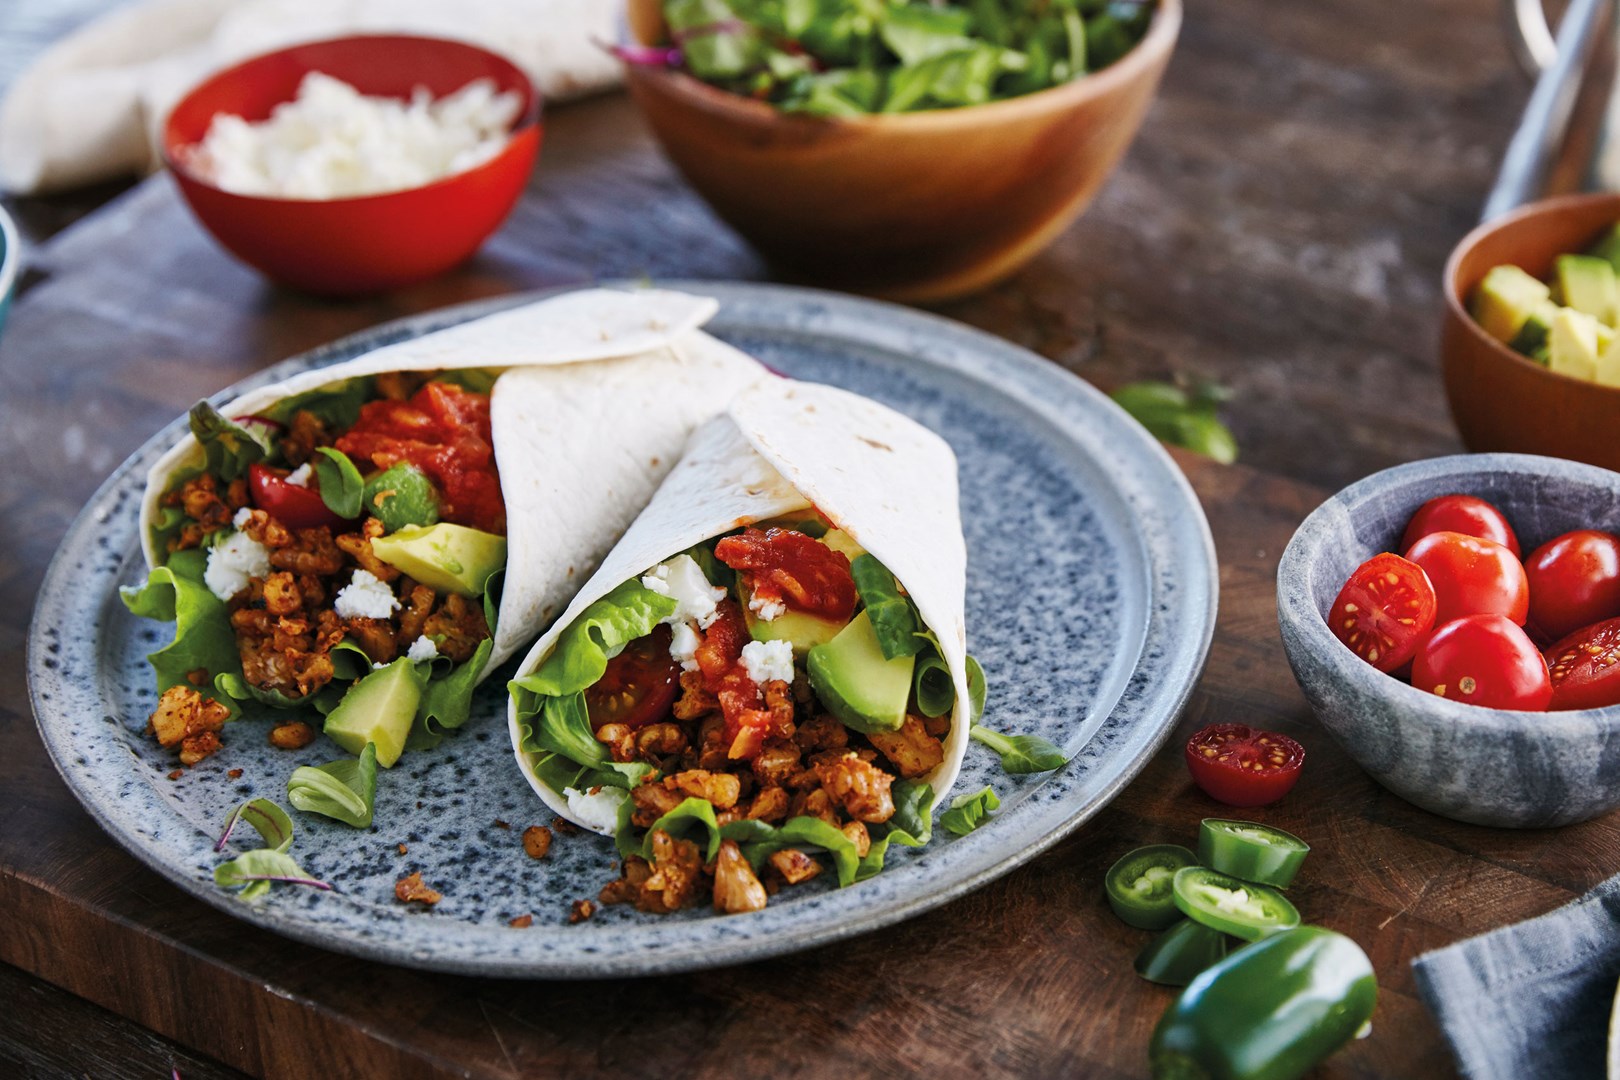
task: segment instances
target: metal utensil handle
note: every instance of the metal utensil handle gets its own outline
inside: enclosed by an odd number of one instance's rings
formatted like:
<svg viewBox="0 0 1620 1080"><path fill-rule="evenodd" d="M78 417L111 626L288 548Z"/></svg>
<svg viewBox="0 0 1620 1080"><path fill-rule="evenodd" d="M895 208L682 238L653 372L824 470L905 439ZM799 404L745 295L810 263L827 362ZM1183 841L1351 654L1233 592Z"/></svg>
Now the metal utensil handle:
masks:
<svg viewBox="0 0 1620 1080"><path fill-rule="evenodd" d="M1557 54L1557 46L1547 20L1542 0L1502 0L1509 43L1517 61L1529 77L1537 77L1553 64Z"/></svg>
<svg viewBox="0 0 1620 1080"><path fill-rule="evenodd" d="M1481 220L1490 220L1539 197L1543 192L1551 166L1562 144L1578 92L1597 38L1596 28L1604 6L1614 0L1572 0L1559 28L1551 63L1543 69L1506 153L1496 181L1484 205ZM1506 0L1509 10L1517 13L1528 7L1533 9L1544 31L1546 26L1538 0ZM1534 53L1533 29L1527 36L1517 14L1512 22L1527 53Z"/></svg>

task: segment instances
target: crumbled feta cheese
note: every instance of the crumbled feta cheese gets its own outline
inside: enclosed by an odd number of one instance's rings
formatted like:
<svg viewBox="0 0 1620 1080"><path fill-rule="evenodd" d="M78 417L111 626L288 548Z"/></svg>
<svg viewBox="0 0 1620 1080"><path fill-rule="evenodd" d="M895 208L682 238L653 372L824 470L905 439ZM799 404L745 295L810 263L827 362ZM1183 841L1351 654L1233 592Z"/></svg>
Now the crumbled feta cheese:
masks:
<svg viewBox="0 0 1620 1080"><path fill-rule="evenodd" d="M389 585L365 569L356 569L353 574L351 581L338 592L333 605L335 613L342 618L365 618L386 619L401 606Z"/></svg>
<svg viewBox="0 0 1620 1080"><path fill-rule="evenodd" d="M238 509L233 517L232 522L235 528L240 529L250 520L252 512L250 507L245 506Z"/></svg>
<svg viewBox="0 0 1620 1080"><path fill-rule="evenodd" d="M702 640L697 631L688 623L682 622L673 627L670 649L670 657L680 663L683 671L697 670L698 665L695 659L695 653Z"/></svg>
<svg viewBox="0 0 1620 1080"><path fill-rule="evenodd" d="M270 572L269 554L265 546L240 532L234 532L209 550L204 575L204 582L213 594L222 600L227 600L248 586L250 578L267 576Z"/></svg>
<svg viewBox="0 0 1620 1080"><path fill-rule="evenodd" d="M406 654L408 659L413 663L417 663L434 660L440 655L434 641L425 635L421 635L410 646Z"/></svg>
<svg viewBox="0 0 1620 1080"><path fill-rule="evenodd" d="M290 473L285 478L285 482L298 487L308 487L313 475L313 466L310 462L306 462Z"/></svg>
<svg viewBox="0 0 1620 1080"><path fill-rule="evenodd" d="M794 677L792 647L789 642L781 640L767 641L751 641L744 646L741 653L741 660L750 678L760 686L778 680L791 683Z"/></svg>
<svg viewBox="0 0 1620 1080"><path fill-rule="evenodd" d="M658 594L676 600L676 610L664 620L672 626L695 620L701 629L707 629L717 617L717 603L726 597L726 589L712 586L696 561L684 553L655 567L641 579L643 586Z"/></svg>
<svg viewBox="0 0 1620 1080"><path fill-rule="evenodd" d="M508 142L511 126L523 109L522 97L514 91L499 91L492 79L477 79L453 93L436 99L420 86L406 99L365 95L351 85L323 73L311 72L300 83L296 99L276 106L268 119L252 121L226 113L215 114L204 138L184 151L190 167L223 189L242 194L301 199L330 199L369 195L416 187L475 167L495 157Z"/></svg>
<svg viewBox="0 0 1620 1080"><path fill-rule="evenodd" d="M612 787L598 787L586 793L570 787L564 789L563 794L567 800L570 819L580 825L598 832L611 833L616 830L619 807L628 796L628 791Z"/></svg>
<svg viewBox="0 0 1620 1080"><path fill-rule="evenodd" d="M757 594L750 596L748 606L762 621L770 622L780 617L786 610L785 602L766 598Z"/></svg>

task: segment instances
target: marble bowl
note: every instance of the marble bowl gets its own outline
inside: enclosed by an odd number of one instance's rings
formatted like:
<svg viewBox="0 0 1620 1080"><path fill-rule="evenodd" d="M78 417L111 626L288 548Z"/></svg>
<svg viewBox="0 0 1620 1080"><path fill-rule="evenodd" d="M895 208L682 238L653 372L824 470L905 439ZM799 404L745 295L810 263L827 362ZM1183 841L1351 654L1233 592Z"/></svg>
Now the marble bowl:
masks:
<svg viewBox="0 0 1620 1080"><path fill-rule="evenodd" d="M1479 825L1524 828L1551 827L1586 820L1620 806L1620 706L1580 711L1533 713L1481 708L1425 693L1364 663L1331 634L1324 619L1345 580L1359 564L1377 553L1397 548L1409 516L1429 498L1464 492L1492 502L1509 518L1526 553L1562 532L1584 527L1620 531L1620 473L1564 460L1516 454L1476 454L1419 461L1376 473L1336 494L1304 520L1284 552L1278 569L1278 611L1282 640L1295 677L1323 725L1370 775L1404 799L1441 816Z"/></svg>

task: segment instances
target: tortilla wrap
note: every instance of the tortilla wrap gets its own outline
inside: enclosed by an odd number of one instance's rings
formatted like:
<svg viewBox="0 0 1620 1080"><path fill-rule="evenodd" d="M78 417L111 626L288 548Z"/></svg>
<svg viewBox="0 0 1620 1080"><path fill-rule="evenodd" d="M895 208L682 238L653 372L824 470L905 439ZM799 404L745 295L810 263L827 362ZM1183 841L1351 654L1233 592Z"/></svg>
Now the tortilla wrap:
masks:
<svg viewBox="0 0 1620 1080"><path fill-rule="evenodd" d="M562 634L586 608L624 582L693 546L746 525L814 507L884 564L910 595L926 625L935 632L957 693L942 763L923 778L934 790L936 807L954 783L966 751L971 714L966 661L965 608L965 550L960 519L956 458L944 440L915 422L869 399L833 387L769 378L739 393L726 411L697 430L678 464L592 577L520 663L516 678L534 672L551 654ZM575 819L563 794L548 787L535 772L534 755L524 750L516 701L509 702L509 729L519 766L539 797L560 816L604 834L610 830Z"/></svg>
<svg viewBox="0 0 1620 1080"><path fill-rule="evenodd" d="M246 394L220 409L227 418L253 415L282 399L358 376L405 370L504 369L491 394L492 439L508 516L508 554L491 655L480 679L536 635L612 545L673 466L692 430L720 411L734 394L766 374L758 362L696 329L718 308L712 299L659 290L618 291L597 289L547 299L396 344ZM158 565L151 528L172 475L203 462L202 448L189 433L150 469L142 509L142 543L149 569Z"/></svg>

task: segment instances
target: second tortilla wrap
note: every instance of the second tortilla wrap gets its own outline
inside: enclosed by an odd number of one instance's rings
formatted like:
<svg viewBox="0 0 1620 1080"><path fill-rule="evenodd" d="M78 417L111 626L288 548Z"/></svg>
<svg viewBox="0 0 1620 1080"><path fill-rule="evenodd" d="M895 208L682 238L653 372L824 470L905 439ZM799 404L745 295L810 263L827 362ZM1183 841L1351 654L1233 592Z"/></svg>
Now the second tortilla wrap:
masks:
<svg viewBox="0 0 1620 1080"><path fill-rule="evenodd" d="M971 718L965 634L965 545L962 537L955 456L943 439L907 418L870 400L834 387L769 378L739 393L726 412L695 431L683 457L647 506L560 617L525 656L516 678L535 672L552 653L565 629L591 604L671 556L741 527L814 506L894 573L937 638L956 692L943 761L922 779L933 789L936 806L953 785L965 754ZM563 793L549 788L536 771L537 754L523 748L526 735L515 698L509 706L509 729L519 766L538 796L557 814L600 833L612 832L600 822L581 820Z"/></svg>

